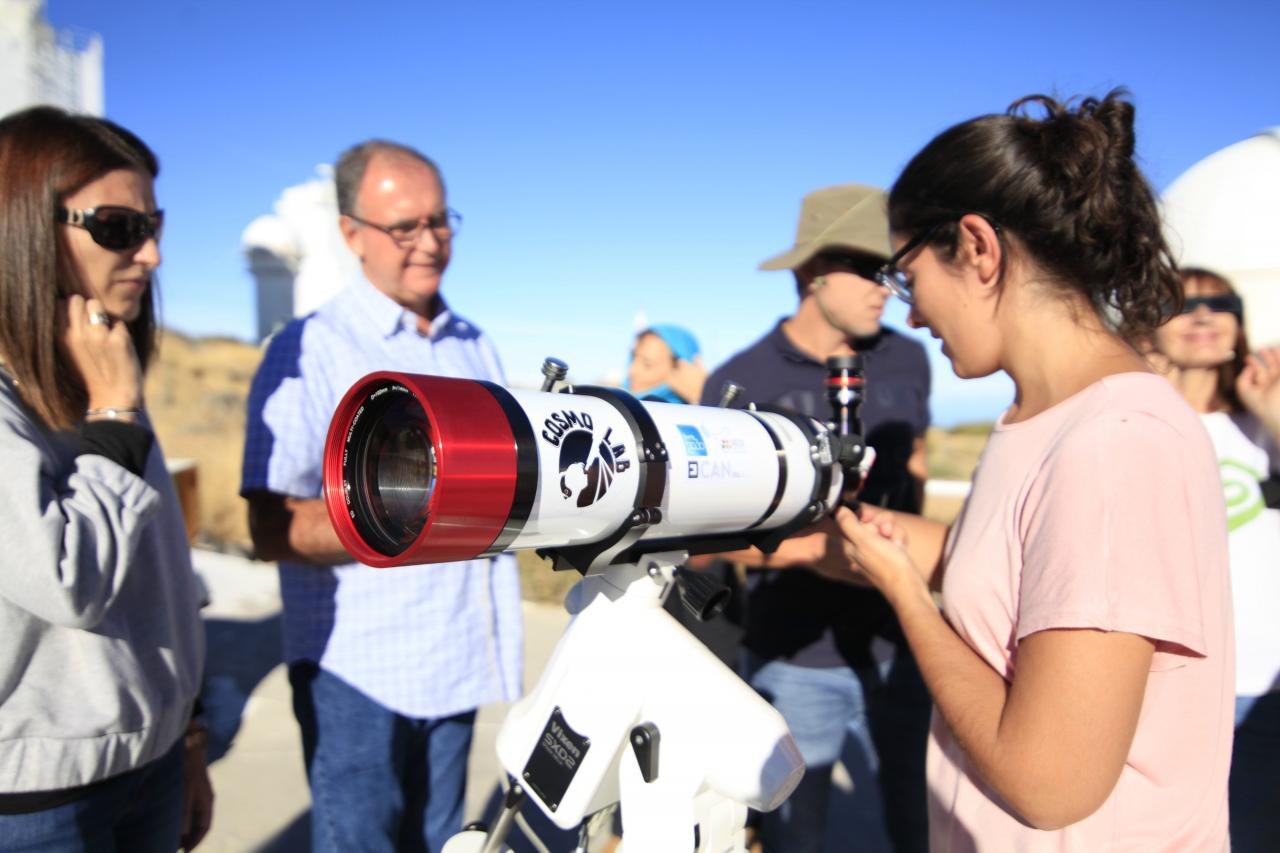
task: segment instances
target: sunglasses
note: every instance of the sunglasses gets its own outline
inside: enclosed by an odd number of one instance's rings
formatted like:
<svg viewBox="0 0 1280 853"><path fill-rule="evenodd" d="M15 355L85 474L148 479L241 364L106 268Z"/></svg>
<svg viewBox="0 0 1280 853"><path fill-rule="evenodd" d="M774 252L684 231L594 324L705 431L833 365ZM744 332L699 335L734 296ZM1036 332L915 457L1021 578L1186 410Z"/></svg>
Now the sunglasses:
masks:
<svg viewBox="0 0 1280 853"><path fill-rule="evenodd" d="M1184 301L1180 314L1188 314L1194 312L1199 306L1204 305L1212 312L1219 313L1229 313L1241 318L1243 311L1243 303L1239 296L1232 294L1223 294L1214 296L1203 296L1187 297Z"/></svg>
<svg viewBox="0 0 1280 853"><path fill-rule="evenodd" d="M821 261L834 268L851 273L872 282L877 271L881 268L882 263L879 259L869 256L840 252L822 252L816 257Z"/></svg>
<svg viewBox="0 0 1280 853"><path fill-rule="evenodd" d="M163 223L163 210L149 214L123 206L100 206L84 210L61 208L57 211L56 219L60 223L85 229L97 245L110 250L119 251L135 249L151 238L159 239Z"/></svg>

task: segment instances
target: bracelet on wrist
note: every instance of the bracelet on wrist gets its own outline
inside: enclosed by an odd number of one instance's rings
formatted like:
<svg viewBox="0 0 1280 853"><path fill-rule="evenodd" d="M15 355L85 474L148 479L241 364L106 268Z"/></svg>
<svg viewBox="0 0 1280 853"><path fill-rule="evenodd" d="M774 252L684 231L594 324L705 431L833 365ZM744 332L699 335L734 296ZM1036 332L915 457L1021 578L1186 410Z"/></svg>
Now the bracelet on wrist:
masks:
<svg viewBox="0 0 1280 853"><path fill-rule="evenodd" d="M130 420L141 415L142 410L137 407L102 407L98 408L91 408L86 411L85 418L102 418L114 420Z"/></svg>

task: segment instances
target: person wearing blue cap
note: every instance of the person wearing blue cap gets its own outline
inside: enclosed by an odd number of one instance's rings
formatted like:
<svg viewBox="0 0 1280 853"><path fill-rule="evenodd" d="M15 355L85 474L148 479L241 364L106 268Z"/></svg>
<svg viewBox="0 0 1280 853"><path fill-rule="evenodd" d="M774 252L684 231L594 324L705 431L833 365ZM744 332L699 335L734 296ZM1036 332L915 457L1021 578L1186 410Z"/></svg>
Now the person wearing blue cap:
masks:
<svg viewBox="0 0 1280 853"><path fill-rule="evenodd" d="M656 324L645 329L636 336L624 388L641 398L673 403L695 402L700 398L706 374L702 364L698 342L694 335L683 327L670 324Z"/></svg>

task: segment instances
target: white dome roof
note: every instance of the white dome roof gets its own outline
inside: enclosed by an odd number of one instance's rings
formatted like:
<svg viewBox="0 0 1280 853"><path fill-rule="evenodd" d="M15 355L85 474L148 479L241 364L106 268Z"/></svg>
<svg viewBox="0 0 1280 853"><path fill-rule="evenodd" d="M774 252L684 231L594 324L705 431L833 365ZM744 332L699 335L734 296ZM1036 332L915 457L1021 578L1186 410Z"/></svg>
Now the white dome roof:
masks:
<svg viewBox="0 0 1280 853"><path fill-rule="evenodd" d="M242 251L246 253L256 249L263 250L289 261L296 261L300 253L296 238L292 230L280 217L273 215L263 215L254 219L242 232L241 241Z"/></svg>

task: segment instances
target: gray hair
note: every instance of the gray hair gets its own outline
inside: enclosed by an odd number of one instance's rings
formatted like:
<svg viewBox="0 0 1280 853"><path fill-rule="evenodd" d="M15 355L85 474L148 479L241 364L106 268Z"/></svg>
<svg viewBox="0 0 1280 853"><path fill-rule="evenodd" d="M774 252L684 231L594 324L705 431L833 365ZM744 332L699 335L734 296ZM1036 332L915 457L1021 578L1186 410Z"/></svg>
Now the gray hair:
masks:
<svg viewBox="0 0 1280 853"><path fill-rule="evenodd" d="M405 157L418 162L431 169L443 188L445 184L438 165L413 147L381 139L371 139L352 146L341 153L335 165L334 174L338 210L341 215L354 215L357 195L369 163L374 156L380 154Z"/></svg>

